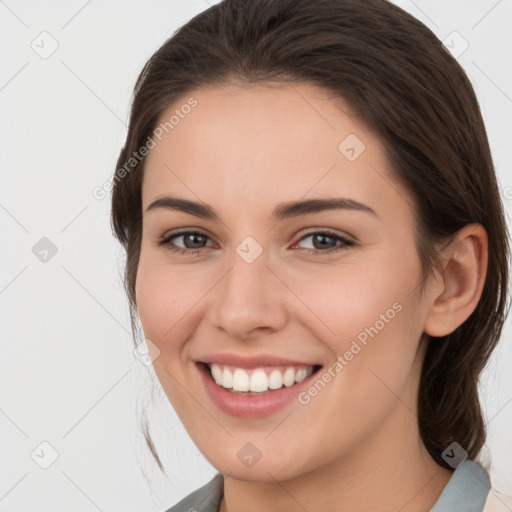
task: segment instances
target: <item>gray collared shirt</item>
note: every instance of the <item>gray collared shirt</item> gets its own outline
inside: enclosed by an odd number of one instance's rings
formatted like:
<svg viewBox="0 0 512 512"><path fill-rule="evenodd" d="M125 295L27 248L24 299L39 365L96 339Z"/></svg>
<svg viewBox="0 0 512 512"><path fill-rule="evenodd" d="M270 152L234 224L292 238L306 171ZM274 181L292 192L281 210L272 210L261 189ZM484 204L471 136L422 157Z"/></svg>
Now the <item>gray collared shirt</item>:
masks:
<svg viewBox="0 0 512 512"><path fill-rule="evenodd" d="M474 461L466 460L457 467L436 503L430 512L482 512L490 490L490 479L484 468ZM217 473L208 483L190 494L166 512L218 512L223 495L223 477L222 473Z"/></svg>

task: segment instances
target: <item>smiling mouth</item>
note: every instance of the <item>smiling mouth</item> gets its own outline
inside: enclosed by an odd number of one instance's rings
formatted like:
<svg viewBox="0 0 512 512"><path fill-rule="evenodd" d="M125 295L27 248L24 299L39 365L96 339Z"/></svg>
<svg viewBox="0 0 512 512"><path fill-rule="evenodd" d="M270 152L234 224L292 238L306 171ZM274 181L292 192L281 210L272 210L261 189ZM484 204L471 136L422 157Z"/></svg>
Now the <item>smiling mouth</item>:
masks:
<svg viewBox="0 0 512 512"><path fill-rule="evenodd" d="M261 395L271 393L285 387L290 387L302 381L318 371L322 365L300 366L269 366L249 369L214 363L201 363L210 375L213 381L219 386L233 393L251 396Z"/></svg>

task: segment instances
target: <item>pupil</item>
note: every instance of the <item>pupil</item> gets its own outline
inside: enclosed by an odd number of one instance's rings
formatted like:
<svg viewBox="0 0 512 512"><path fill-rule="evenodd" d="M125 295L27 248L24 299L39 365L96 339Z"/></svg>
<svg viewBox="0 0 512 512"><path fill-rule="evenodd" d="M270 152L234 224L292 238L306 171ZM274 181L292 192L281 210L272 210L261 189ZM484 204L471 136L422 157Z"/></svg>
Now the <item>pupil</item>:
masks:
<svg viewBox="0 0 512 512"><path fill-rule="evenodd" d="M199 244L199 246L195 246L189 247L187 243L187 239L190 240L192 240L192 244L197 243L197 241L198 237L199 239L204 238L203 235L199 234L191 234L184 237L185 244L187 247L188 248L196 248L201 247L201 241L198 242Z"/></svg>
<svg viewBox="0 0 512 512"><path fill-rule="evenodd" d="M314 238L314 242L316 241L318 239L322 239L324 242L327 238L327 240L331 239L330 240L334 241L334 245L336 244L336 242L333 237L331 237L323 235L316 235ZM320 247L316 247L316 244L314 243L315 248L326 248L326 244L324 243L320 244ZM331 247L335 247L333 246L331 246Z"/></svg>

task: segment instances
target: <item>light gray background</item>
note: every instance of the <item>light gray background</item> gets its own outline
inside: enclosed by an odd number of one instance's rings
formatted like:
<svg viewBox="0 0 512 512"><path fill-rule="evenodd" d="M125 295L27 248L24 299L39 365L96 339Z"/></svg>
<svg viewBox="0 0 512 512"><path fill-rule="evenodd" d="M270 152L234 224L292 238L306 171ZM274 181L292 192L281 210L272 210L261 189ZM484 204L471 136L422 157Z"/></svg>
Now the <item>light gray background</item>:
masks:
<svg viewBox="0 0 512 512"><path fill-rule="evenodd" d="M152 423L159 451L168 465L169 479L162 478L147 452L137 425L139 404L150 395L153 371L137 362L133 354L126 301L121 282L123 254L111 235L109 224L109 199L95 200L91 191L111 177L126 131L129 104L134 82L145 61L179 26L209 5L205 0L90 1L47 2L0 0L0 39L1 43L0 102L1 109L0 194L0 329L0 510L5 512L46 511L163 511L213 476L215 469L200 455L166 400L155 401ZM405 0L395 2L425 23L443 40L454 41L454 51L461 51L465 40L470 47L458 57L474 84L484 115L508 216L512 201L512 70L512 0ZM491 460L493 488L512 511L512 475L512 374L511 321L481 383L489 434L485 457ZM58 250L43 263L31 250L43 236L49 238ZM47 470L39 466L50 462L54 449L59 456ZM45 59L39 55L58 43L56 51ZM152 489L145 481L143 471L152 482Z"/></svg>

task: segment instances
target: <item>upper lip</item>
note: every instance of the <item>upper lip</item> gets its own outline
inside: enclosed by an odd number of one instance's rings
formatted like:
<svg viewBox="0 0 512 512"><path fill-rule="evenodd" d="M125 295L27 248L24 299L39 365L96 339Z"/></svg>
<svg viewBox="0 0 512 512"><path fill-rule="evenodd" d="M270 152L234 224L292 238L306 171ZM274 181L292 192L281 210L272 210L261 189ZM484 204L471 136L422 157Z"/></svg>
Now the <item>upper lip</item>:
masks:
<svg viewBox="0 0 512 512"><path fill-rule="evenodd" d="M222 354L213 354L205 356L199 362L221 364L241 368L248 368L246 369L268 366L297 366L301 367L316 366L320 366L316 363L306 362L283 358L277 356L264 354L253 356L242 356L231 353L226 353Z"/></svg>

